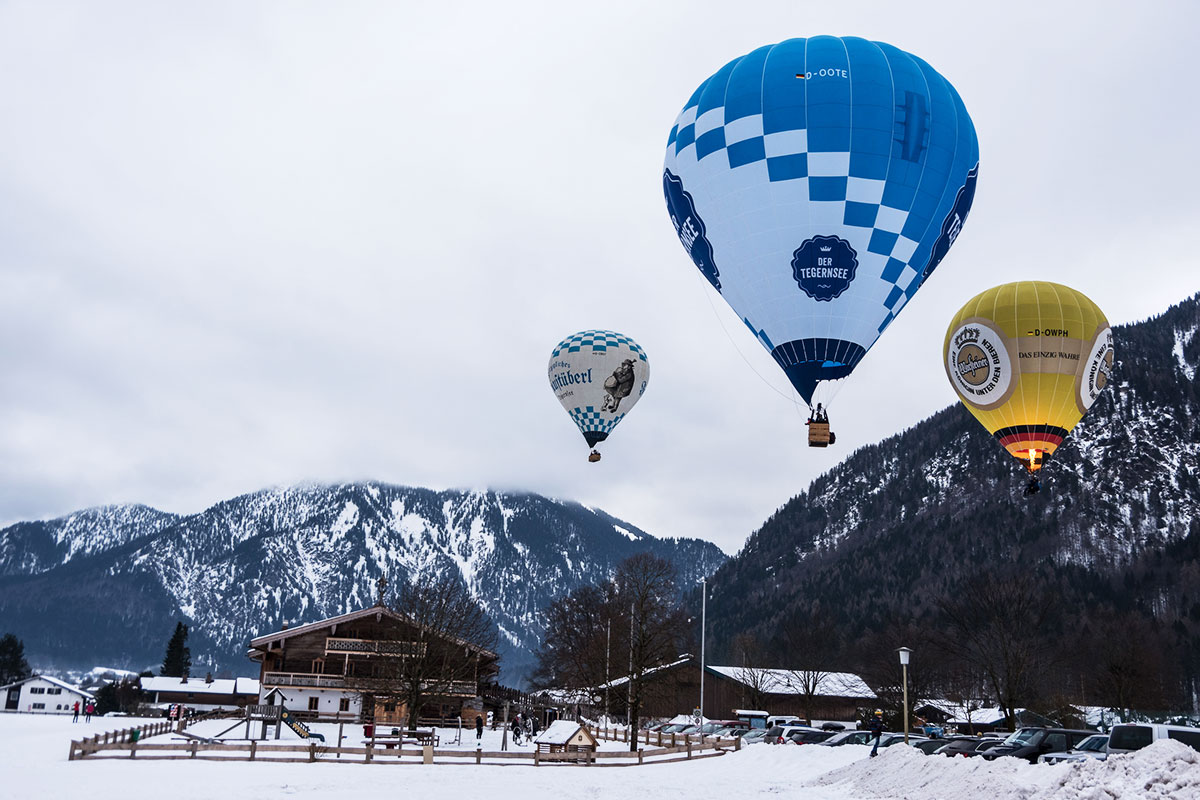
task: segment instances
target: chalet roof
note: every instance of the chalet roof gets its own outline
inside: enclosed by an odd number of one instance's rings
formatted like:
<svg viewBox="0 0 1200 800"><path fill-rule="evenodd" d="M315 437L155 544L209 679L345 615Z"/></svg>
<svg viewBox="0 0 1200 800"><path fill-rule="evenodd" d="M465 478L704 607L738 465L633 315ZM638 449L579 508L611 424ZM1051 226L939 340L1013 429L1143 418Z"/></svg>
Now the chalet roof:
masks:
<svg viewBox="0 0 1200 800"><path fill-rule="evenodd" d="M804 683L815 680L816 696L875 699L876 695L859 676L851 673L739 667L707 665L708 671L728 678L748 686L755 686L765 694L795 695L806 694Z"/></svg>
<svg viewBox="0 0 1200 800"><path fill-rule="evenodd" d="M582 730L593 745L597 744L595 737L585 728L578 723L573 721L559 719L554 722L534 739L535 744L565 745Z"/></svg>
<svg viewBox="0 0 1200 800"><path fill-rule="evenodd" d="M0 686L0 690L22 685L35 680L45 681L70 692L81 696L87 699L95 700L95 695L92 693L69 684L56 678L44 675L34 674L24 679Z"/></svg>
<svg viewBox="0 0 1200 800"><path fill-rule="evenodd" d="M669 670L686 664L691 661L693 657L689 654L683 654L675 661L649 668L642 673L643 678L647 677L665 670ZM611 688L625 685L629 680L629 676L624 676L610 681L606 684L600 684L599 690L607 687Z"/></svg>
<svg viewBox="0 0 1200 800"><path fill-rule="evenodd" d="M250 658L258 656L254 651L265 651L271 645L299 635L305 635L338 625L372 617L381 618L385 616L402 623L415 626L414 622L409 617L385 606L376 605L362 609L337 616L285 629L254 638L250 641ZM497 654L489 650L471 644L456 637L452 637L457 644L470 648L487 657L498 658Z"/></svg>
<svg viewBox="0 0 1200 800"><path fill-rule="evenodd" d="M144 691L156 692L192 693L198 695L241 695L257 697L260 689L259 680L242 677L231 679L217 679L207 683L204 679L190 678L185 682L181 677L154 676L140 678L141 687Z"/></svg>

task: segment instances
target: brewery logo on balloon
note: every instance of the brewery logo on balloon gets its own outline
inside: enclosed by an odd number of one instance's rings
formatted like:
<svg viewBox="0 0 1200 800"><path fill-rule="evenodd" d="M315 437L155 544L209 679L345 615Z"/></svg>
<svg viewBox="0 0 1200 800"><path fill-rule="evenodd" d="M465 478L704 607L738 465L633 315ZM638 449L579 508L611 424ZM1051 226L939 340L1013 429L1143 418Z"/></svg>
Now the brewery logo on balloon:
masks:
<svg viewBox="0 0 1200 800"><path fill-rule="evenodd" d="M629 396L632 392L635 379L634 363L632 359L624 359L621 363L603 383L605 394L601 410L614 413L618 410L621 400Z"/></svg>
<svg viewBox="0 0 1200 800"><path fill-rule="evenodd" d="M953 334L946 353L946 367L948 375L963 401L977 407L990 407L1007 398L1013 378L1011 360L1002 334L976 318L961 326Z"/></svg>
<svg viewBox="0 0 1200 800"><path fill-rule="evenodd" d="M966 181L957 193L953 207L943 222L939 236L933 246L930 258L922 273L921 279L922 284L940 263L956 240L966 219L973 202L978 171L978 163L967 174Z"/></svg>
<svg viewBox="0 0 1200 800"><path fill-rule="evenodd" d="M1114 357L1113 337L1111 329L1106 325L1097 335L1092 344L1088 358L1079 382L1078 406L1083 414L1088 410L1111 380Z"/></svg>
<svg viewBox="0 0 1200 800"><path fill-rule="evenodd" d="M854 279L858 265L857 254L849 242L836 236L817 236L807 240L793 253L792 266L794 277L800 288L810 297L819 301L830 301L840 296Z"/></svg>
<svg viewBox="0 0 1200 800"><path fill-rule="evenodd" d="M704 224L696 211L692 195L684 190L682 180L668 170L664 170L663 179L664 193L670 217L681 242L700 271L719 292L721 288L718 270L715 263L712 246L707 238Z"/></svg>

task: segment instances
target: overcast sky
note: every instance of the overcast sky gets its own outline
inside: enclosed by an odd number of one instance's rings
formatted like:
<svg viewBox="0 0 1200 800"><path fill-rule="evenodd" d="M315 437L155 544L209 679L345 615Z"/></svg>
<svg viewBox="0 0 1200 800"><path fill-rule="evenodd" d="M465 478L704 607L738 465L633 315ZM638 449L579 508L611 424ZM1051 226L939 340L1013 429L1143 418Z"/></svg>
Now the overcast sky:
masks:
<svg viewBox="0 0 1200 800"><path fill-rule="evenodd" d="M659 536L703 536L732 553L774 510L855 449L904 429L956 400L939 362L947 321L969 297L997 283L1032 278L1065 282L1092 297L1115 324L1147 318L1198 290L1200 6L1197 2L989 3L856 2L350 3L37 3L0 3L0 522L47 517L98 504L139 501L172 512L197 512L222 499L274 485L368 479L435 488L523 489L598 506ZM838 393L831 415L839 444L825 451L807 448L802 414L783 375L691 263L674 234L660 189L667 131L694 88L727 61L763 44L818 34L855 35L888 42L925 58L957 87L977 127L982 161L974 207L955 248ZM597 465L546 383L548 353L564 335L589 327L627 332L647 350L653 371L646 395L613 435Z"/></svg>

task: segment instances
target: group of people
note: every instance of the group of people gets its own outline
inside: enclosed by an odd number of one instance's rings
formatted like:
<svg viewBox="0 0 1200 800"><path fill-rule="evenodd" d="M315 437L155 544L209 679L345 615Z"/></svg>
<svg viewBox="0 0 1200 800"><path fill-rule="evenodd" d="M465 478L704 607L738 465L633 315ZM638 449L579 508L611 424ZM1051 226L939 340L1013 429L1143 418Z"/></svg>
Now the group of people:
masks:
<svg viewBox="0 0 1200 800"><path fill-rule="evenodd" d="M82 704L82 708L86 716L84 722L90 722L92 714L95 712L95 702L89 699L86 703ZM77 700L73 706L73 723L79 721L81 709L81 702Z"/></svg>
<svg viewBox="0 0 1200 800"><path fill-rule="evenodd" d="M521 744L522 738L524 738L531 741L539 733L539 724L536 716L528 713L523 715L518 711L510 722L510 730L514 744Z"/></svg>
<svg viewBox="0 0 1200 800"><path fill-rule="evenodd" d="M523 738L531 741L538 734L540 726L536 715L527 713L523 715L518 711L509 722L509 731L515 744L520 744ZM476 717L475 725L477 743L481 741L484 727L484 719L482 715ZM493 717L492 729L495 730L495 717Z"/></svg>

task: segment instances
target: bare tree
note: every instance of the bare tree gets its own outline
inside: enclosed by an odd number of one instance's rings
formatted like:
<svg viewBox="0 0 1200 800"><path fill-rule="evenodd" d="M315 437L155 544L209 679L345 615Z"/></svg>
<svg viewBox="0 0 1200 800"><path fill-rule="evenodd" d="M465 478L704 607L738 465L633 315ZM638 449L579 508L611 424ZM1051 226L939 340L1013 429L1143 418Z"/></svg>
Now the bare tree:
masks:
<svg viewBox="0 0 1200 800"><path fill-rule="evenodd" d="M1051 595L1038 590L1037 583L1027 576L1007 578L989 576L983 578L969 591L955 597L943 598L938 605L946 624L944 635L940 637L940 647L964 665L978 671L990 687L1011 725L1015 724L1015 713L1019 705L1028 705L1037 700L1039 692L1038 678L1049 659L1050 647L1044 630L1055 609Z"/></svg>
<svg viewBox="0 0 1200 800"><path fill-rule="evenodd" d="M374 695L377 700L407 704L408 728L415 729L424 700L442 695L462 695L470 684L472 695L478 690L478 683L491 679L497 643L496 627L460 581L449 577L403 584L391 608L407 622L377 664L375 676L359 681L361 693Z"/></svg>
<svg viewBox="0 0 1200 800"><path fill-rule="evenodd" d="M676 659L679 655L679 644L687 634L687 617L678 605L674 567L671 563L650 553L643 553L629 557L618 566L613 582L616 589L616 603L630 609L629 681L628 698L631 729L637 730L640 720L640 711L646 696L648 671ZM636 750L636 739L631 736L630 751Z"/></svg>
<svg viewBox="0 0 1200 800"><path fill-rule="evenodd" d="M543 643L537 654L538 662L532 677L534 684L542 688L590 689L603 685L610 677L612 652L624 652L627 647L628 614L620 614L619 604L614 601L612 584L603 586L583 586L554 602L544 612L546 627ZM620 674L624 674L624 661L616 661ZM611 633L616 633L616 650L612 647ZM613 619L626 621L614 624Z"/></svg>
<svg viewBox="0 0 1200 800"><path fill-rule="evenodd" d="M742 686L743 702L746 708L755 709L765 709L770 689L774 683L773 670L766 667L766 655L763 648L755 636L743 633L735 637L733 645L737 666L734 676Z"/></svg>
<svg viewBox="0 0 1200 800"><path fill-rule="evenodd" d="M839 636L837 628L830 619L821 613L819 607L807 613L799 613L793 616L784 624L779 637L782 652L787 666L783 678L786 685L800 697L806 724L811 725L814 711L818 706L820 696L839 692L844 688L831 686L831 660L838 650Z"/></svg>

